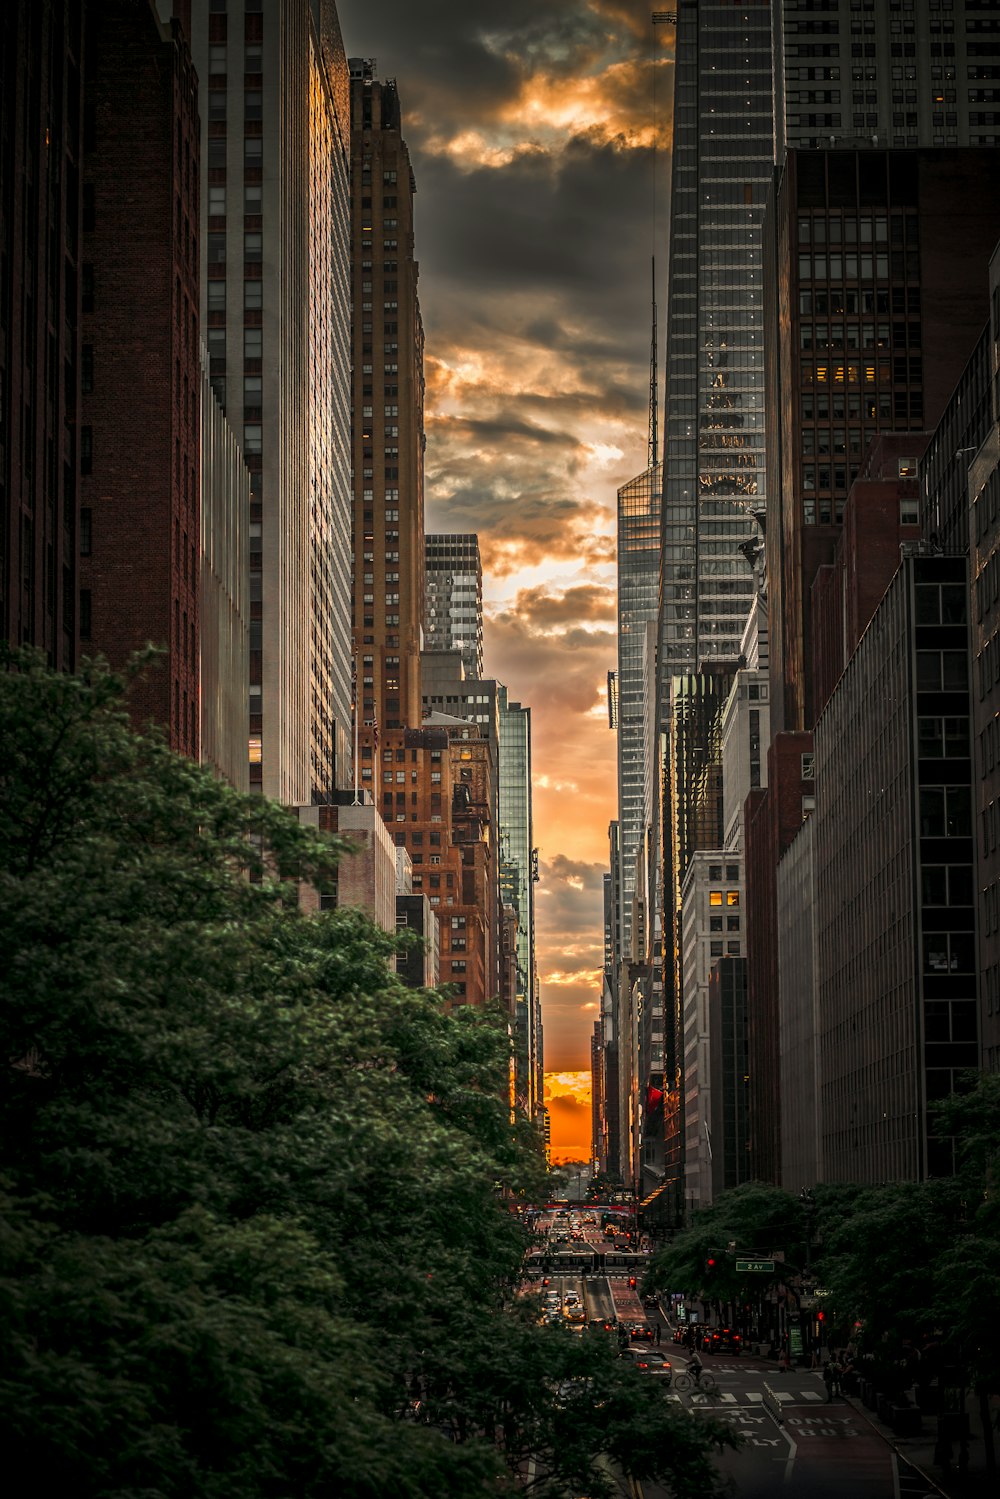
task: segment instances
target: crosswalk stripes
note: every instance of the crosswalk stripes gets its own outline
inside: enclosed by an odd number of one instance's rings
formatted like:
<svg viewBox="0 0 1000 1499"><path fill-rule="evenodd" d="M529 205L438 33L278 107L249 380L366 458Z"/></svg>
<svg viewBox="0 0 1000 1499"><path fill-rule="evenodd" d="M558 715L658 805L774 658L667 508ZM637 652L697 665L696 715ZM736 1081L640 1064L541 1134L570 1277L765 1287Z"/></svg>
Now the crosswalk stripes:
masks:
<svg viewBox="0 0 1000 1499"><path fill-rule="evenodd" d="M808 1389L795 1391L784 1389L774 1391L776 1400L782 1404L797 1403L801 1404L811 1401L820 1401L825 1398L820 1392ZM763 1391L746 1391L744 1398L747 1402L759 1404L763 1402L764 1396Z"/></svg>

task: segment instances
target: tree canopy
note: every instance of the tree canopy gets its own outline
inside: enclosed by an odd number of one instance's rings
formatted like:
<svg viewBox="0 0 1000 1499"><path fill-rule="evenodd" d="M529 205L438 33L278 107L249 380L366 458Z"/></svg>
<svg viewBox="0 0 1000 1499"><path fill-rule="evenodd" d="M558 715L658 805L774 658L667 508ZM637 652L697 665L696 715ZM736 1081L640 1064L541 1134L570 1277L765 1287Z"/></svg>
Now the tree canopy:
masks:
<svg viewBox="0 0 1000 1499"><path fill-rule="evenodd" d="M603 1341L539 1325L537 1302L517 1291L528 1236L514 1207L547 1193L539 1136L507 1104L511 1042L500 1014L446 1007L439 993L406 989L391 968L395 941L355 910L304 915L296 899L296 880L325 881L347 845L303 827L273 802L240 795L125 720L126 680L93 663L78 677L51 674L33 654L7 652L0 669L0 1039L7 1072L0 1100L0 1304L6 1354L0 1376L0 1420L8 1472L30 1472L33 1491L160 1499L279 1499L498 1495L526 1478L539 1496L609 1492L605 1457L666 1483L680 1499L712 1491L711 1452L730 1439L726 1428L688 1418Z"/></svg>

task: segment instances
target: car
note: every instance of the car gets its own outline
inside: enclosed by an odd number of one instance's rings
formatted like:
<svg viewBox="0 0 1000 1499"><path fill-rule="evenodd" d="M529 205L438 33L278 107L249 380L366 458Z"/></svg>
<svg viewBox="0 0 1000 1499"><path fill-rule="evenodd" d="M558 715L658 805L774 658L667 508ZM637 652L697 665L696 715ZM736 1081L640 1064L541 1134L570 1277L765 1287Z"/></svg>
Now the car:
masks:
<svg viewBox="0 0 1000 1499"><path fill-rule="evenodd" d="M566 1307L574 1306L579 1304L580 1300L578 1293L572 1290L568 1290L565 1294L564 1299L564 1303Z"/></svg>
<svg viewBox="0 0 1000 1499"><path fill-rule="evenodd" d="M642 1304L645 1309L658 1309L658 1298L656 1294L644 1294L642 1297Z"/></svg>
<svg viewBox="0 0 1000 1499"><path fill-rule="evenodd" d="M741 1350L742 1341L740 1334L726 1327L722 1328L705 1328L702 1337L702 1350L711 1354L722 1353L729 1353L737 1357Z"/></svg>
<svg viewBox="0 0 1000 1499"><path fill-rule="evenodd" d="M622 1350L620 1356L640 1371L652 1374L663 1380L668 1386L672 1380L672 1368L669 1360L661 1353L654 1349L642 1349L629 1347Z"/></svg>
<svg viewBox="0 0 1000 1499"><path fill-rule="evenodd" d="M645 1341L652 1342L654 1338L654 1330L649 1323L633 1321L626 1324L630 1341Z"/></svg>

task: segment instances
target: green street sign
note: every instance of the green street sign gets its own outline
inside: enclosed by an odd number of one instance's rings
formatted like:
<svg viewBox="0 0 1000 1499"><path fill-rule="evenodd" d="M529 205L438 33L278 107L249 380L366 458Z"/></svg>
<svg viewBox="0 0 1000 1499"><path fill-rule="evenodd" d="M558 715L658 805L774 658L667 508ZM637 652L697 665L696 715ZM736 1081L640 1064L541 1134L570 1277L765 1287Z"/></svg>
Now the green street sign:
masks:
<svg viewBox="0 0 1000 1499"><path fill-rule="evenodd" d="M766 1273L770 1274L774 1272L775 1264L774 1259L736 1259L736 1273Z"/></svg>

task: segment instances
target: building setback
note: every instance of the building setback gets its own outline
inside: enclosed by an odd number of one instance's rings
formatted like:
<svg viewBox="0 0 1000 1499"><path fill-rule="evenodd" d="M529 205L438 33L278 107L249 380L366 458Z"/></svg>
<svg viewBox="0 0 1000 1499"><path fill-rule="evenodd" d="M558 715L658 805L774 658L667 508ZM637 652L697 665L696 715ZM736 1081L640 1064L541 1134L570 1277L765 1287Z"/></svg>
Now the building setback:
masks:
<svg viewBox="0 0 1000 1499"><path fill-rule="evenodd" d="M374 59L350 59L351 116L353 327L353 373L354 572L353 635L362 722L387 728L418 727L421 721L420 654L424 607L424 524L423 479L424 338L418 299L413 227L414 178L401 128L400 103L394 80L377 80Z"/></svg>
<svg viewBox="0 0 1000 1499"><path fill-rule="evenodd" d="M86 52L81 385L80 635L84 647L119 667L150 642L166 652L132 687L128 701L136 725L152 720L165 729L171 748L197 759L200 751L200 618L201 562L200 424L202 387L198 278L200 169L197 81L180 23L161 24L150 5L113 0L87 10Z"/></svg>
<svg viewBox="0 0 1000 1499"><path fill-rule="evenodd" d="M77 665L77 581L80 445L85 436L79 427L82 170L82 116L83 8L70 0L12 0L0 13L0 57L4 106L0 114L0 410L4 435L0 448L0 636L15 646L31 644L43 650L52 666L70 671Z"/></svg>

